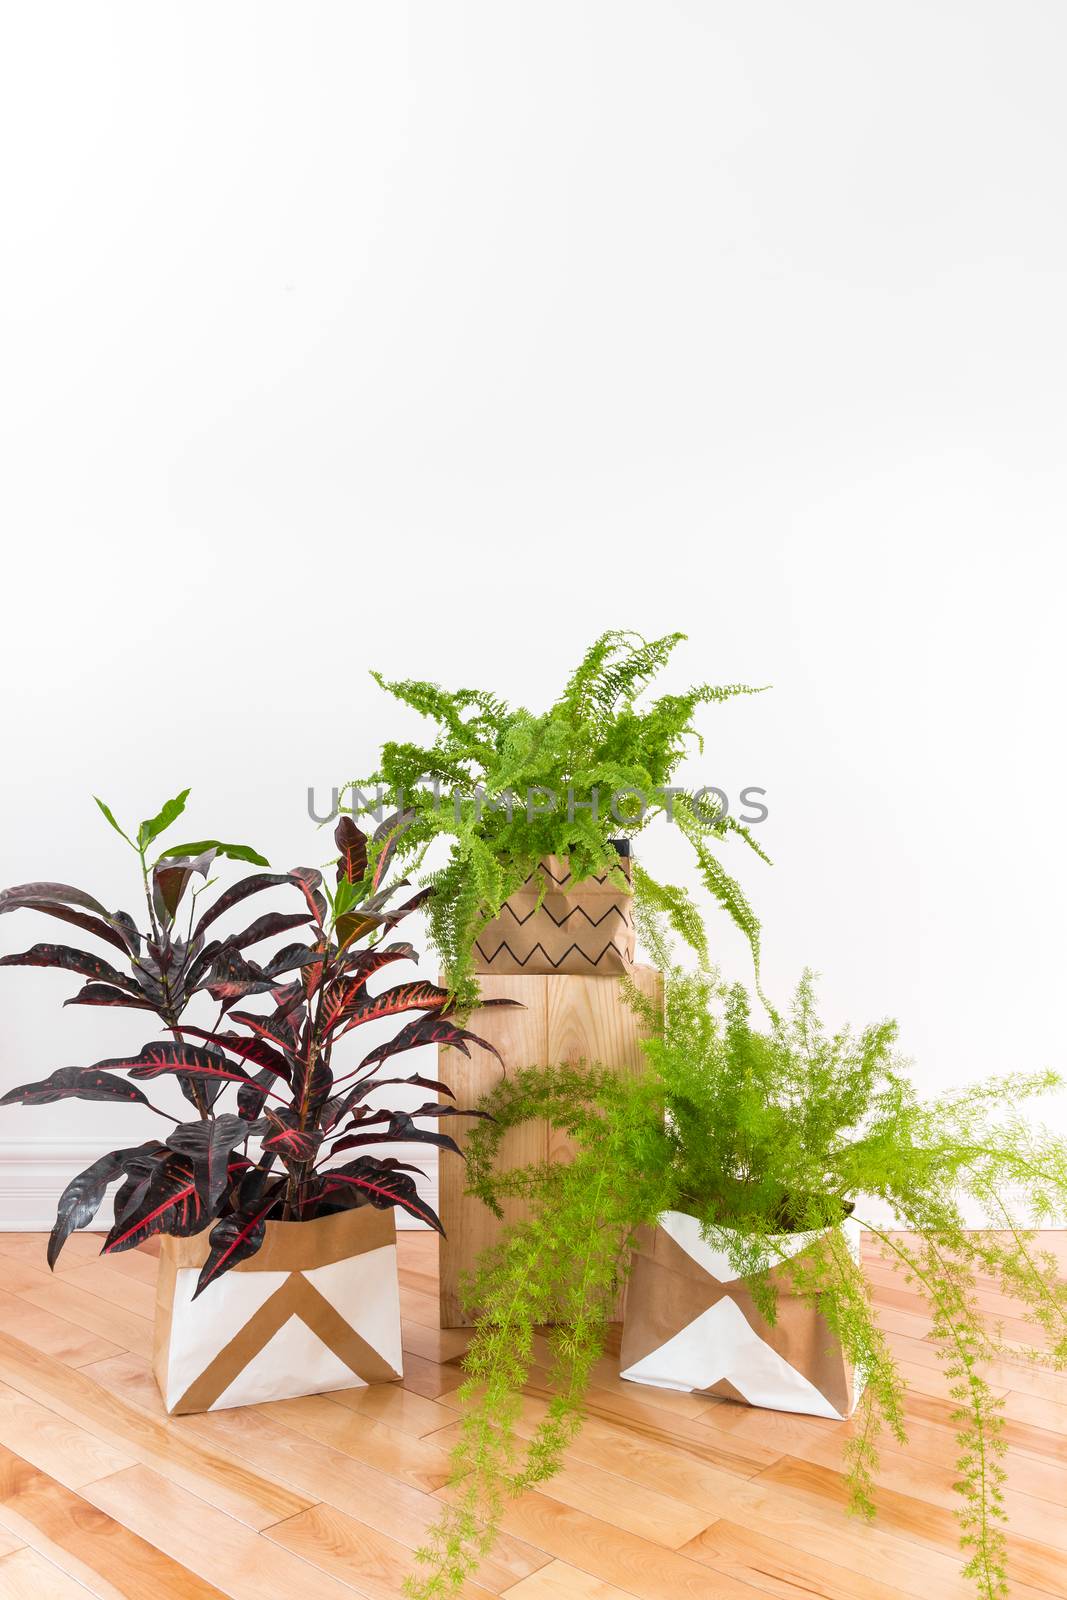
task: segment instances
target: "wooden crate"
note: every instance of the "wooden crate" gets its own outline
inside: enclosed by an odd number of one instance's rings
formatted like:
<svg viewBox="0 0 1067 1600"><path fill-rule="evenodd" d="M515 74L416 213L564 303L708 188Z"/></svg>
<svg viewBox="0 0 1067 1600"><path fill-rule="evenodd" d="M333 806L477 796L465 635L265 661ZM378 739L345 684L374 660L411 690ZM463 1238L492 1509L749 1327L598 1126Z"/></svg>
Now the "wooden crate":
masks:
<svg viewBox="0 0 1067 1600"><path fill-rule="evenodd" d="M583 1059L616 1066L620 1072L636 1072L643 1063L638 1020L621 995L617 979L571 975L484 976L479 979L484 997L520 1000L525 1010L491 1009L473 1013L469 1027L499 1048L509 1071L525 1066ZM440 1314L442 1327L466 1327L472 1319L462 1311L459 1290L461 1276L472 1268L477 1256L498 1236L501 1225L480 1201L465 1194L465 1166L456 1156L441 1153L438 1208L447 1237L440 1240ZM459 1105L473 1105L499 1081L500 1068L491 1054L475 1049L469 1061L454 1049L439 1050L439 1077L453 1090ZM500 1160L507 1167L546 1159L567 1159L571 1142L543 1121L511 1130L503 1142ZM661 974L651 967L635 966L631 977L643 993L659 1002L662 988ZM450 1118L447 1130L462 1146L471 1121ZM523 1215L519 1202L508 1202L504 1207L508 1222Z"/></svg>

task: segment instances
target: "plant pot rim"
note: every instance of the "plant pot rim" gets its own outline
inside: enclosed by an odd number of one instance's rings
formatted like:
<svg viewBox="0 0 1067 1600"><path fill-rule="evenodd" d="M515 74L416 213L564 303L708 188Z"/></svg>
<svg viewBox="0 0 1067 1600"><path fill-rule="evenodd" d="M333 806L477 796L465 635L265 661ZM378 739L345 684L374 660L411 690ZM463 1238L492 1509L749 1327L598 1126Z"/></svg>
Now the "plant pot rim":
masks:
<svg viewBox="0 0 1067 1600"><path fill-rule="evenodd" d="M231 1272L298 1272L307 1267L309 1250L315 1255L314 1266L321 1266L396 1243L395 1209L364 1205L302 1221L267 1221L261 1250L230 1268ZM212 1225L186 1238L164 1235L160 1252L178 1269L203 1266L209 1253L209 1238ZM210 1287L204 1295L205 1302L210 1302Z"/></svg>
<svg viewBox="0 0 1067 1600"><path fill-rule="evenodd" d="M789 1237L799 1234L822 1232L846 1222L853 1216L855 1209L855 1202L851 1200L841 1201L842 1215L835 1221L828 1221L815 1227L807 1226L779 1228L775 1233L769 1234L767 1238L778 1238ZM740 1226L736 1220L716 1221L714 1226L726 1232L739 1233L747 1231ZM700 1212L693 1209L686 1209L692 1205L692 1197L686 1196L678 1207L668 1209L679 1210L684 1214L700 1219Z"/></svg>

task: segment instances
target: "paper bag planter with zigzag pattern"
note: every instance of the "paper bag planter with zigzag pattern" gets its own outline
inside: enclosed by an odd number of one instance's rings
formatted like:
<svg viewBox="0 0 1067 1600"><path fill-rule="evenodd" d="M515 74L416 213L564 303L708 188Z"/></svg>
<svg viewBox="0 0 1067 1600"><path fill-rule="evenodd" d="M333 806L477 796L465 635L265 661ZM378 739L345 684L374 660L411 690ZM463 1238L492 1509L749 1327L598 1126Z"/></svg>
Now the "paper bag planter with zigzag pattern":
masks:
<svg viewBox="0 0 1067 1600"><path fill-rule="evenodd" d="M617 848L625 848L613 870L575 882L568 861L553 855L540 860L536 872L504 902L501 912L481 930L474 944L475 968L480 975L554 975L615 976L633 971L636 939L628 844L621 840Z"/></svg>
<svg viewBox="0 0 1067 1600"><path fill-rule="evenodd" d="M726 1398L749 1405L843 1420L852 1413L863 1390L839 1342L817 1308L796 1292L786 1262L799 1263L820 1235L811 1233L787 1233L768 1240L767 1268L777 1297L774 1323L764 1315L725 1252L702 1239L700 1219L682 1212L664 1212L655 1228L641 1228L635 1241L620 1358L620 1376L635 1383ZM848 1218L839 1226L854 1260L859 1262L860 1225Z"/></svg>

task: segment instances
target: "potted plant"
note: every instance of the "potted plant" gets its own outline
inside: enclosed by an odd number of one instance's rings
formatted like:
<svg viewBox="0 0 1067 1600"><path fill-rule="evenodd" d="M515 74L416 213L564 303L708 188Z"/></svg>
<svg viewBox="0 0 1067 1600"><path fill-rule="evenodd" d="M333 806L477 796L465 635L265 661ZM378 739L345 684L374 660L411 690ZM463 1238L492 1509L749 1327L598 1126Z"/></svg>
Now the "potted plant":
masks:
<svg viewBox="0 0 1067 1600"><path fill-rule="evenodd" d="M172 1125L163 1138L109 1152L72 1180L61 1197L47 1253L52 1267L71 1230L91 1224L111 1183L120 1183L103 1255L125 1250L163 1234L157 1309L157 1377L169 1411L199 1410L395 1378L402 1372L393 1208L398 1206L440 1231L440 1221L417 1192L411 1164L367 1153L367 1146L419 1141L456 1151L454 1140L424 1123L453 1113L449 1100L432 1099L406 1112L376 1103L375 1091L402 1083L449 1096L446 1086L418 1075L394 1076L393 1059L424 1043L494 1049L451 1019L447 991L421 979L370 993L371 976L416 954L409 944L386 941L426 892L390 908L398 884L383 883L404 822L391 817L369 841L349 817L341 819L334 837L341 853L332 890L314 869L253 873L226 889L204 909L195 882L221 857L269 865L252 849L209 840L167 848L150 862L153 843L183 813L186 790L129 837L102 803L100 808L138 856L149 926L141 933L130 916L67 884L34 882L0 892L0 913L30 908L75 925L121 953L123 967L83 950L46 943L0 959L0 966L59 967L90 980L67 1004L125 1007L157 1016L167 1036L88 1067L62 1067L44 1079L9 1090L0 1103L45 1104L70 1097L147 1106ZM284 885L298 897L297 911L265 913L239 932L215 935L218 919L254 895ZM350 1065L340 1064L338 1045L358 1027L408 1013L412 1018ZM169 1077L195 1113L186 1119L152 1104L141 1085ZM246 954L250 947L300 927L304 937L258 962ZM218 1005L217 1018L206 1028L188 1022L185 1009L202 993ZM239 1008L259 997L268 1003L264 1013Z"/></svg>
<svg viewBox="0 0 1067 1600"><path fill-rule="evenodd" d="M375 680L394 697L437 723L438 734L431 744L385 743L376 772L345 786L355 815L378 807L382 791L412 816L397 850L407 870L415 868L438 838L449 841L449 859L428 878L435 891L428 912L431 938L442 958L444 979L463 1010L477 1002L476 972L625 973L634 961L633 894L638 908L665 915L676 932L705 957L704 929L685 890L659 883L629 858L629 842L656 818L665 816L681 828L693 851L702 883L748 938L758 963L758 923L741 889L722 867L712 845L735 832L762 856L749 830L714 801L671 786L690 739L703 746L691 722L697 707L754 691L738 686L701 685L639 707L638 699L685 636L678 632L649 642L635 633L606 632L591 646L554 704L541 715L510 706L491 692L467 689L450 692L430 682Z"/></svg>
<svg viewBox="0 0 1067 1600"><path fill-rule="evenodd" d="M1050 1222L1067 1220L1067 1152L1061 1142L1028 1127L1017 1107L1028 1097L1060 1086L1052 1074L1008 1078L928 1101L919 1099L894 1049L894 1023L829 1034L818 1021L811 978L805 975L788 1015L755 1030L743 990L724 990L709 974L669 973L663 1020L648 1010L647 1072L632 1080L591 1064L557 1064L509 1075L481 1105L494 1119L478 1123L468 1144L472 1187L493 1207L521 1195L530 1211L481 1262L471 1299L482 1308L466 1360L465 1415L454 1457L453 1499L421 1557L428 1569L409 1589L424 1598L455 1589L489 1549L506 1497L553 1475L581 1423L582 1397L604 1342L619 1280L630 1273L621 1363L624 1376L701 1390L726 1380L735 1398L843 1417L859 1402L845 1449L854 1509L871 1515L879 1431L906 1439L902 1379L878 1324L850 1236L861 1225L926 1297L936 1342L958 1408L960 1513L967 1572L987 1600L1003 1591L1001 1417L982 1368L1001 1348L978 1307L977 1284L987 1278L1024 1301L1034 1323L1050 1337L1040 1359L1067 1367L1067 1288L1017 1219L1020 1211ZM495 1157L508 1130L530 1118L548 1118L576 1143L572 1164L499 1171ZM554 1397L531 1439L522 1445L516 1424L541 1325L549 1325ZM870 1195L892 1209L906 1234L887 1227L865 1202ZM967 1226L972 1208L987 1220L981 1232Z"/></svg>

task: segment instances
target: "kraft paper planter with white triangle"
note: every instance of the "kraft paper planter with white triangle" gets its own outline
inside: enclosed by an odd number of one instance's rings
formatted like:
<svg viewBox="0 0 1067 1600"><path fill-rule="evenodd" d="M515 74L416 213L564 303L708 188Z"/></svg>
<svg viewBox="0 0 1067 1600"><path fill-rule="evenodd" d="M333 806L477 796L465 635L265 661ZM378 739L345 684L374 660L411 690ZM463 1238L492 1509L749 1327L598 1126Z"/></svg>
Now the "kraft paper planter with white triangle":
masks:
<svg viewBox="0 0 1067 1600"><path fill-rule="evenodd" d="M666 1212L656 1228L640 1231L628 1288L620 1362L622 1378L652 1386L727 1398L760 1407L838 1419L851 1415L864 1387L820 1312L792 1290L787 1270L776 1266L770 1273L778 1292L777 1321L772 1325L758 1310L743 1281L738 1279L726 1254L701 1239L699 1219L683 1212ZM771 1243L778 1262L801 1256L820 1235L809 1233L780 1234ZM841 1226L851 1253L858 1262L861 1229L848 1218Z"/></svg>
<svg viewBox="0 0 1067 1600"><path fill-rule="evenodd" d="M208 1251L208 1231L190 1238L163 1238L157 1296L154 1369L165 1406L172 1415L199 1412L397 1380L402 1376L401 1332L394 1213L366 1205L303 1223L269 1221L261 1250L212 1283L194 1302L193 1293Z"/></svg>

